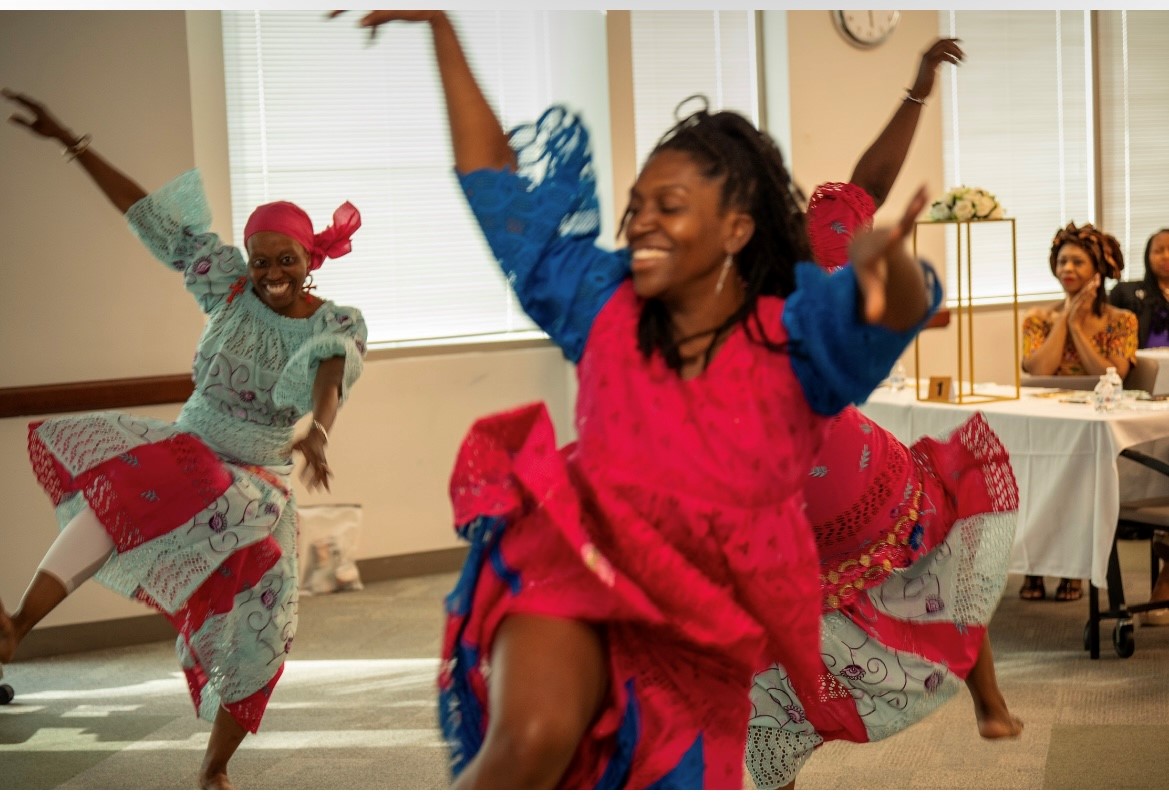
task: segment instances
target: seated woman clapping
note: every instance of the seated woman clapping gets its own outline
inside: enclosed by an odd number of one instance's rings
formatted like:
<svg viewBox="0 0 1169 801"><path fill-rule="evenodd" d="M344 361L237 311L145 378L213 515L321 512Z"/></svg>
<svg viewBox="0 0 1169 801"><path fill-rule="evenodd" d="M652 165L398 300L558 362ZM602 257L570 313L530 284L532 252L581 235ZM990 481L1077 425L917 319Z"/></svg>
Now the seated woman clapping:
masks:
<svg viewBox="0 0 1169 801"><path fill-rule="evenodd" d="M1118 279L1123 271L1123 256L1116 238L1088 224L1080 226L1071 223L1057 232L1052 243L1049 260L1052 272L1060 282L1066 297L1053 306L1035 308L1028 312L1023 323L1023 370L1032 375L1101 375L1112 365L1123 379L1134 362L1137 345L1137 321L1133 312L1110 305L1102 282L1105 278Z"/></svg>
<svg viewBox="0 0 1169 801"><path fill-rule="evenodd" d="M1123 256L1117 239L1087 223L1080 227L1070 222L1065 228L1058 230L1052 242L1049 260L1051 270L1063 287L1065 298L1052 306L1032 309L1026 316L1023 325L1023 370L1033 375L1102 375L1112 366L1123 379L1134 363L1137 346L1138 319L1132 312L1109 304L1103 284L1104 279L1119 279L1124 267ZM1042 576L1027 575L1019 595L1023 600L1040 600L1046 596ZM1073 601L1082 598L1081 579L1062 578L1055 595L1056 600Z"/></svg>

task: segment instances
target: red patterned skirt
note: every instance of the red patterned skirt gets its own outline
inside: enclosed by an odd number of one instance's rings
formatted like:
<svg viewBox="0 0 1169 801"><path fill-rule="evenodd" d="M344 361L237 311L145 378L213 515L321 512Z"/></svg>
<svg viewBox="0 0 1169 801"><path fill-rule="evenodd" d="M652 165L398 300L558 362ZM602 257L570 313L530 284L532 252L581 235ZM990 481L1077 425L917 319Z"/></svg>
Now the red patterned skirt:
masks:
<svg viewBox="0 0 1169 801"><path fill-rule="evenodd" d="M127 597L136 598L166 616L178 633L177 649L198 715L212 721L221 705L248 731L257 731L270 694L280 676L296 623L295 513L283 468L264 469L228 463L195 436L162 421L111 411L30 423L28 441L30 461L39 483L53 501L62 528L85 506L91 508L114 542L115 552L94 578Z"/></svg>

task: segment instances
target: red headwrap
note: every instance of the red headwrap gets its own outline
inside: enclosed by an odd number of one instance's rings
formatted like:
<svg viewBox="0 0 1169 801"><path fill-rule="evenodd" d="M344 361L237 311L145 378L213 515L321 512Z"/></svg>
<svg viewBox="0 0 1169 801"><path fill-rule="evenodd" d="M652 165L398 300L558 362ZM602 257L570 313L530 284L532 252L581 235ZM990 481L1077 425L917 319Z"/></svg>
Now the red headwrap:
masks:
<svg viewBox="0 0 1169 801"><path fill-rule="evenodd" d="M244 243L254 234L262 230L282 234L301 244L310 255L310 271L318 269L326 258L337 258L351 252L351 236L361 225L360 212L347 200L333 214L333 224L318 234L314 234L311 220L306 212L295 204L285 201L278 201L258 206L250 215L244 230Z"/></svg>

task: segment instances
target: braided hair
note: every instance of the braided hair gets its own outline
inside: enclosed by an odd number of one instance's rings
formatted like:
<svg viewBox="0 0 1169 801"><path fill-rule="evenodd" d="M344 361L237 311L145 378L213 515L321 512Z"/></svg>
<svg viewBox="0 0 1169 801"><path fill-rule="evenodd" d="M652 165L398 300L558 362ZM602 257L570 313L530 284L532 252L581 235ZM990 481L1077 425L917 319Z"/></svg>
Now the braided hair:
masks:
<svg viewBox="0 0 1169 801"><path fill-rule="evenodd" d="M730 111L710 113L704 108L680 120L659 141L648 158L668 149L687 154L706 178L723 181L719 210L740 209L752 217L756 224L754 233L738 255L735 263L745 291L742 305L712 332L713 337L703 359L703 369L708 365L716 346L726 332L757 313L757 298L766 295L786 297L795 289L795 264L812 259L803 212L804 195L793 183L776 142L741 115ZM645 358L660 350L669 368L681 372L683 361L664 302L652 297L644 303L638 326L638 346ZM782 352L786 344L768 341L761 326L745 326L749 337L770 349ZM700 94L683 100L679 108L695 98L707 101ZM631 216L627 209L621 225L623 231Z"/></svg>
<svg viewBox="0 0 1169 801"><path fill-rule="evenodd" d="M1052 274L1056 276L1059 250L1065 245L1070 244L1078 246L1086 252L1091 260L1094 268L1101 278L1119 279L1123 273L1124 261L1122 250L1115 237L1097 229L1090 223L1078 227L1070 221L1067 226L1057 231L1052 241L1049 262ZM1093 301L1092 310L1096 316L1102 316L1107 294L1102 279Z"/></svg>

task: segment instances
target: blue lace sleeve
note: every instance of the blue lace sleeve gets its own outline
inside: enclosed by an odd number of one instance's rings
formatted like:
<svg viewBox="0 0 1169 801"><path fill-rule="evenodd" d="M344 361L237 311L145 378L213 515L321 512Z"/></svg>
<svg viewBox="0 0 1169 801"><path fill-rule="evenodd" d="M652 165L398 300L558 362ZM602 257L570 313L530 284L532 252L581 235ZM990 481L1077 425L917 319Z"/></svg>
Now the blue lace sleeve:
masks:
<svg viewBox="0 0 1169 801"><path fill-rule="evenodd" d="M246 275L246 260L238 249L222 242L217 235L208 231L211 217L198 170L190 170L180 175L158 190L140 199L127 210L125 217L132 230L158 260L172 269L183 272L185 287L195 296L204 312L210 312L229 294L234 283Z"/></svg>
<svg viewBox="0 0 1169 801"><path fill-rule="evenodd" d="M595 241L600 231L600 216L587 130L576 116L558 106L546 111L536 123L516 128L508 135L518 163L517 171L483 169L459 175L459 180L482 231L527 314L555 341L571 362L579 361L594 318L629 272L628 250L611 251L598 246Z"/></svg>
<svg viewBox="0 0 1169 801"><path fill-rule="evenodd" d="M895 362L940 305L942 298L941 286L931 265L922 262L931 299L929 310L916 327L902 332L860 322L857 300L859 296L855 274L850 267L828 274L811 262L797 264L797 288L786 301L782 320L789 336L789 351L795 373L812 408L820 414L835 415L850 404L861 404L887 374Z"/></svg>
<svg viewBox="0 0 1169 801"><path fill-rule="evenodd" d="M362 374L368 333L366 324L360 311L354 307L338 306L327 300L327 307L321 314L321 321L314 333L298 347L282 370L272 390L273 401L279 408L292 407L299 416L312 411L313 402L312 395L318 367L321 361L338 356L345 358L340 397L341 406L348 400L350 388Z"/></svg>

